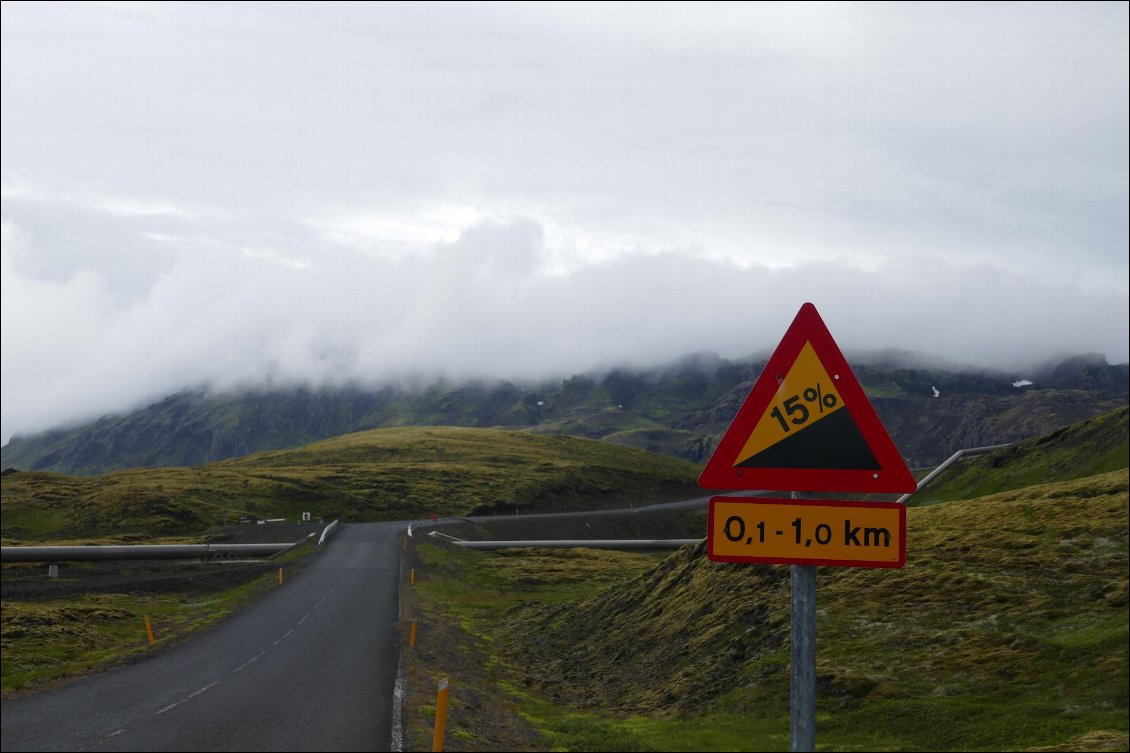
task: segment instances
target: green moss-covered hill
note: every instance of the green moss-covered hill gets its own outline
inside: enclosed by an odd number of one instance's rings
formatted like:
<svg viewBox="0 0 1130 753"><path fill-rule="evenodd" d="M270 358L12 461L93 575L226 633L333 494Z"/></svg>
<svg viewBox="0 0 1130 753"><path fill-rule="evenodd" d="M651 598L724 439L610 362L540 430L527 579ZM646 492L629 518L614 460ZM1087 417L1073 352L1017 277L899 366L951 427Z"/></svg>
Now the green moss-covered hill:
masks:
<svg viewBox="0 0 1130 753"><path fill-rule="evenodd" d="M317 442L295 450L273 451L195 468L140 468L93 477L76 477L44 472L10 472L2 478L2 530L8 540L114 533L175 534L190 532L249 516L297 518L301 512L349 521L416 518L432 515L498 514L598 507L631 500L653 500L694 493L697 468L690 463L637 450L573 437L536 435L524 432L455 428L398 428L357 433Z"/></svg>
<svg viewBox="0 0 1130 753"><path fill-rule="evenodd" d="M962 460L940 475L932 484L913 496L908 502L912 507L959 499L968 499L1033 484L1080 478L1130 466L1130 408L1124 406L1118 409L1046 434L982 456Z"/></svg>
<svg viewBox="0 0 1130 753"><path fill-rule="evenodd" d="M503 382L439 383L415 388L374 387L263 389L224 393L187 389L126 415L106 416L88 424L14 437L0 451L4 467L89 475L142 466L197 466L271 449L295 448L317 440L363 430L408 426L502 427L588 437L704 463L764 367L764 360L729 361L710 354L698 354L654 369L619 369L533 384ZM1014 441L1035 436L1128 403L1128 365L1108 365L1102 356L1081 356L1023 374L972 370L938 364L929 367L915 354L878 353L852 360L853 369L903 456L915 467L938 463L958 449Z"/></svg>
<svg viewBox="0 0 1130 753"><path fill-rule="evenodd" d="M1124 410L1105 421L1122 427L1121 469L1037 485L1016 469L1055 466L1049 458L1065 458L1080 433L1096 427L1078 426L1013 452L994 485L1020 487L908 510L908 564L901 570L822 568L818 569L818 740L841 750L1021 750L1029 748L1124 750L1127 743L1130 673L1128 665L1128 525L1129 511ZM683 550L627 584L612 587L577 605L531 607L512 620L513 651L536 689L563 704L634 718L696 718L707 727L765 729L788 730L790 592L788 567L711 563L703 545ZM1077 448L1076 466L1104 468L1112 448ZM1060 451L1040 454L1057 443Z"/></svg>

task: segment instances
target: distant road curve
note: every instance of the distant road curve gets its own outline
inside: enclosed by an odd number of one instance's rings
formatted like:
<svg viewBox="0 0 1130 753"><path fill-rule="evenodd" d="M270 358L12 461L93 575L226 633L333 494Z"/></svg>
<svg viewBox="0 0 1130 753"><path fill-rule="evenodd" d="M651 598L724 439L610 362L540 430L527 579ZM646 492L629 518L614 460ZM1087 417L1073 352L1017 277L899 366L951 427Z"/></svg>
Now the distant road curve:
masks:
<svg viewBox="0 0 1130 753"><path fill-rule="evenodd" d="M82 751L308 751L389 750L391 743L392 700L399 656L397 636L399 559L398 536L405 523L374 523L346 525L304 571L277 590L205 634L143 662L96 675L52 691L4 702L0 722L0 742L5 753L24 750Z"/></svg>

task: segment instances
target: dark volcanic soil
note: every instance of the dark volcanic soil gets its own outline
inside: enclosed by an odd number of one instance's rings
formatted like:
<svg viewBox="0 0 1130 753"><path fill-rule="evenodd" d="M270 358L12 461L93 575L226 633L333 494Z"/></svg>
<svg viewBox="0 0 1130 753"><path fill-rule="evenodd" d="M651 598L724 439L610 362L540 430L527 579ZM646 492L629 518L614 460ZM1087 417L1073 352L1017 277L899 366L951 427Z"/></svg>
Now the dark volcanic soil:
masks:
<svg viewBox="0 0 1130 753"><path fill-rule="evenodd" d="M225 590L245 583L276 568L274 563L264 561L248 562L233 561L229 562L132 561L128 562L60 563L58 578L49 578L47 564L5 565L0 583L0 596L5 600L33 600L52 599L94 593L202 593Z"/></svg>

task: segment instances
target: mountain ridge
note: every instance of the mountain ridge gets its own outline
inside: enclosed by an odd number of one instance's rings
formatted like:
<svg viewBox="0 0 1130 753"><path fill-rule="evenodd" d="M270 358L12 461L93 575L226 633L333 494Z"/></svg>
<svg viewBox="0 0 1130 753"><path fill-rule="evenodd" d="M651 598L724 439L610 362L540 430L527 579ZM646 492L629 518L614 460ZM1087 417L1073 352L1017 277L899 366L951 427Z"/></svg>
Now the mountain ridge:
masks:
<svg viewBox="0 0 1130 753"><path fill-rule="evenodd" d="M14 438L0 450L3 467L90 475L139 466L198 466L261 451L290 448L337 435L376 428L435 425L522 428L541 433L576 435L644 449L702 463L724 432L764 365L763 361L731 362L712 353L695 353L654 369L613 368L543 383L439 381L426 386L255 389L215 394L202 388L185 389L129 414L106 416L86 424ZM888 350L859 355L854 370L891 435L911 465L928 465L963 447L1014 441L1058 428L1127 403L1129 366L1110 364L1095 354L1073 356L1023 374L1002 371L922 369L927 357Z"/></svg>

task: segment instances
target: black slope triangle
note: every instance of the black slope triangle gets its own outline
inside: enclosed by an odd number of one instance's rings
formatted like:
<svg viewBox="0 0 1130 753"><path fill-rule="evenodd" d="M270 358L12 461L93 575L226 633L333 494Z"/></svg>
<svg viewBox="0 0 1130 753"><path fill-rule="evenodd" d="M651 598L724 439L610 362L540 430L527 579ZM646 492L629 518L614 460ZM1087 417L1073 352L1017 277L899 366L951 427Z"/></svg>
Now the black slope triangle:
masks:
<svg viewBox="0 0 1130 753"><path fill-rule="evenodd" d="M760 468L800 468L825 469L880 470L880 465L847 408L841 408L830 415L804 428L737 465L737 467Z"/></svg>

